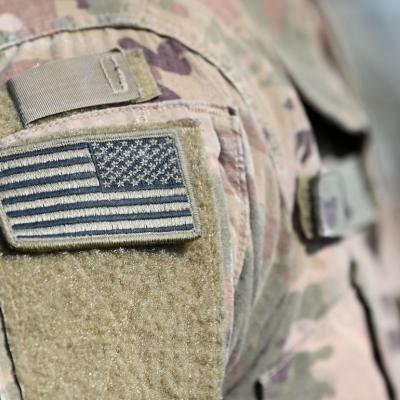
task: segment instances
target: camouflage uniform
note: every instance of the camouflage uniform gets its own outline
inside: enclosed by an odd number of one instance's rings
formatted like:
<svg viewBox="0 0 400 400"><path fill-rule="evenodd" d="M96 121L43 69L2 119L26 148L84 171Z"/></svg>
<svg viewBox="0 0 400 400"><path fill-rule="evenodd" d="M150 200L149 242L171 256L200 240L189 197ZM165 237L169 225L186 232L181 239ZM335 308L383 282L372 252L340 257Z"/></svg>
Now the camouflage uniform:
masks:
<svg viewBox="0 0 400 400"><path fill-rule="evenodd" d="M66 131L129 124L152 124L186 118L199 120L202 144L194 147L191 163L199 163L200 178L194 183L204 231L198 245L210 250L209 268L196 289L197 302L208 307L200 321L181 337L173 338L174 327L187 323L174 314L168 315L172 323L160 322L170 339L149 330L144 336L134 331L136 325L150 323L145 317L131 320L122 310L131 307L145 314L144 301L165 290L163 274L178 268L180 258L190 254L191 248L177 249L166 246L140 249L71 251L30 256L9 251L5 242L2 246L0 297L4 335L0 339L1 353L0 399L19 399L22 392L26 400L94 398L171 399L175 398L278 399L388 399L400 390L400 328L391 294L386 287L385 270L379 267L379 256L372 248L366 231L310 252L295 225L297 182L316 176L324 165L302 102L306 101L337 130L353 134L368 131L368 120L328 56L328 34L322 30L323 20L313 3L300 0L247 1L179 0L74 0L0 1L0 83L48 61L105 52L117 47L124 50L141 49L162 94L151 102L82 111L34 123L23 129L18 119L4 125L0 140L2 148ZM154 272L155 292L148 288L148 281L130 278L117 303L101 282L117 280L123 269L119 256L138 264L147 257L165 257L163 270ZM187 376L167 372L170 363L184 364L193 352L205 350L198 346L205 326L215 326L209 346L214 352L223 348L223 354L194 359ZM120 346L130 340L132 355L139 347L144 372L131 366L129 353L122 356ZM42 303L30 305L18 299L26 291L41 294ZM157 364L152 349L161 353L163 345L171 353L166 364ZM160 296L158 306L167 313L178 310L171 305L177 293L168 300ZM95 326L99 319L115 328L115 337ZM76 371L56 351L68 348ZM175 361L172 349L183 339L187 345L186 354L177 350ZM79 299L76 288L93 292L92 300ZM93 371L83 360L92 345ZM82 272L71 279L64 271L75 268L79 264ZM220 371L209 382L205 371L209 369ZM207 162L196 160L202 146ZM223 340L218 338L218 325L224 324ZM45 270L55 270L52 276L40 277ZM212 275L216 281L214 289L207 287ZM206 302L210 293L216 296L212 305ZM207 213L213 217L211 226L205 223ZM201 183L200 176L208 174L209 179ZM49 355L43 347L57 349ZM214 192L210 198L203 197L206 191ZM178 286L181 273L175 270Z"/></svg>

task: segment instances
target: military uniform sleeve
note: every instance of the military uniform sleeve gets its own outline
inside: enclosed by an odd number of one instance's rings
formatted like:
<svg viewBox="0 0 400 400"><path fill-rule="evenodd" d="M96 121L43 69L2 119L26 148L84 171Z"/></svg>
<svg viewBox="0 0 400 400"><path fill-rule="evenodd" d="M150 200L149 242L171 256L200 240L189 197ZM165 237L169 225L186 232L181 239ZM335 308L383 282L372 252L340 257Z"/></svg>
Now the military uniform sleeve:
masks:
<svg viewBox="0 0 400 400"><path fill-rule="evenodd" d="M33 8L21 1L7 4L0 19L0 201L1 247L0 270L0 395L10 400L65 399L256 399L262 396L279 400L301 396L308 399L351 398L352 389L361 399L385 399L385 381L374 359L365 316L350 275L355 263L371 262L364 235L311 251L300 230L310 223L308 185L318 177L324 165L311 123L288 71L289 59L275 52L273 35L254 24L258 3L226 2L226 7L207 1L124 0L113 2L47 0ZM325 117L336 111L333 121L346 129L363 129L364 112L346 112L356 106L342 89L315 91L311 79L303 81L305 94L320 105ZM348 374L349 352L357 360ZM299 229L296 221L299 205L303 207ZM334 108L345 97L346 107ZM318 84L326 71L318 70ZM359 377L363 376L370 383L367 388ZM307 190L299 194L299 185Z"/></svg>

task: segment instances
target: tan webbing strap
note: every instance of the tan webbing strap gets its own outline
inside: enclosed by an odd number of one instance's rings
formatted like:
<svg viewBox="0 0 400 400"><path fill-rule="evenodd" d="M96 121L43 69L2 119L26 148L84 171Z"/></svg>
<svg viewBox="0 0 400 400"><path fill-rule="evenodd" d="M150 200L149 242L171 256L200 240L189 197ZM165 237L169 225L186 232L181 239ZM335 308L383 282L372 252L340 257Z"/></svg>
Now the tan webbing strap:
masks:
<svg viewBox="0 0 400 400"><path fill-rule="evenodd" d="M29 70L7 82L7 87L17 109L22 122L24 126L39 119L73 110L126 102L142 102L158 96L160 92L145 60L143 54L140 50L134 50L127 53L115 51L105 53L49 62Z"/></svg>
<svg viewBox="0 0 400 400"><path fill-rule="evenodd" d="M375 208L361 161L354 157L350 157L321 172L317 177L306 181L301 181L298 187L297 201L300 209L300 220L303 233L307 239L324 238L341 238L365 227L373 222L375 217Z"/></svg>

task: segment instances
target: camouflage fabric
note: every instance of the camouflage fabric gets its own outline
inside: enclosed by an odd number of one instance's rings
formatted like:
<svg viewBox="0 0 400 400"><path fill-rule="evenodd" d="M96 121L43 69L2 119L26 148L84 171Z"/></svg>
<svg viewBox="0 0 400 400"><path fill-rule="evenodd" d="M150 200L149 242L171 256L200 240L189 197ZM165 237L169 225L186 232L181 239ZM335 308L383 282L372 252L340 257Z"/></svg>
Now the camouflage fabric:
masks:
<svg viewBox="0 0 400 400"><path fill-rule="evenodd" d="M68 0L12 1L0 0L0 84L28 69L52 60L105 52L116 47L124 49L142 49L161 91L161 96L151 103L91 111L40 122L22 130L0 135L0 147L55 133L61 125L65 130L116 123L160 122L172 115L177 118L196 118L202 121L210 172L214 177L217 207L220 212L224 271L225 367L221 395L224 399L322 400L327 399L390 399L400 392L400 327L396 308L377 254L371 247L368 233L364 232L313 252L306 247L294 225L296 186L299 179L315 176L323 166L311 125L293 81L312 106L339 128L355 134L368 129L368 119L327 54L327 33L322 31L322 18L313 2L302 0L190 0ZM18 365L13 369L8 361L0 374L0 393L6 396L16 390L12 377L18 378Z"/></svg>

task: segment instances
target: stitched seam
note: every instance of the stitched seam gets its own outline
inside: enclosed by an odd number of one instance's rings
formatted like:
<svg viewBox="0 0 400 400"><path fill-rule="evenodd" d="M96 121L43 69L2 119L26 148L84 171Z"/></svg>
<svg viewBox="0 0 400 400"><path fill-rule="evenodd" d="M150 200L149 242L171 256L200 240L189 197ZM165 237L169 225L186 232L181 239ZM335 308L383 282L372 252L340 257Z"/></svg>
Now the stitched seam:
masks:
<svg viewBox="0 0 400 400"><path fill-rule="evenodd" d="M98 116L110 114L114 114L118 112L128 113L134 110L167 110L181 107L200 112L207 112L214 115L226 115L227 112L224 106L211 105L205 104L207 103L201 104L197 103L192 105L189 103L179 102L172 104L164 104L158 103L155 105L131 105L123 107L108 108L103 110L90 111L66 117L47 123L29 128L30 132L34 132L49 127L54 127L58 125L62 125L65 121L76 120L83 120L94 116ZM27 129L17 132L17 133L29 130ZM7 137L13 136L11 135Z"/></svg>
<svg viewBox="0 0 400 400"><path fill-rule="evenodd" d="M111 55L112 56L105 56L100 59L100 64L108 82L112 89L114 93L121 93L127 91L128 87L126 78L115 56ZM118 79L119 87L116 87L110 73L107 69L106 62L107 60L111 60L113 67L113 71L116 75Z"/></svg>
<svg viewBox="0 0 400 400"><path fill-rule="evenodd" d="M239 125L239 120L236 120L238 130L233 129L233 131L236 136L236 149L235 160L237 180L237 184L239 188L243 205L240 212L241 218L241 226L246 227L240 235L240 238L238 248L238 253L241 257L244 256L247 239L248 235L247 226L247 193L245 185L246 180L245 173L245 163L243 151L243 140L242 133L243 131ZM239 278L239 271L234 271L235 281ZM237 128L234 125L233 128Z"/></svg>

